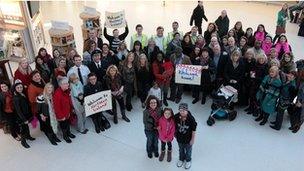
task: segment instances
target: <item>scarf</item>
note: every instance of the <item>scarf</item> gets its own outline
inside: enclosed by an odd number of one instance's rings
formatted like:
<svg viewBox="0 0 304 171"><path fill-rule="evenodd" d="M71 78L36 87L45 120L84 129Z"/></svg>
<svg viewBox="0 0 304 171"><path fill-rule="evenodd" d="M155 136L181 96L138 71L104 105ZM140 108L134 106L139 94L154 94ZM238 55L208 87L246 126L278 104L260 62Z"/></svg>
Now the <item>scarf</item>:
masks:
<svg viewBox="0 0 304 171"><path fill-rule="evenodd" d="M44 89L45 85L43 81L42 82L42 79L40 83L38 83L32 80L31 83L32 84L37 87L40 88Z"/></svg>
<svg viewBox="0 0 304 171"><path fill-rule="evenodd" d="M47 99L47 104L49 107L48 106L49 111L50 123L53 130L56 135L58 131L58 122L57 122L53 106L53 100L51 99Z"/></svg>
<svg viewBox="0 0 304 171"><path fill-rule="evenodd" d="M4 111L7 113L13 113L13 97L12 93L8 91L9 92L5 92L3 93L5 98L5 106Z"/></svg>
<svg viewBox="0 0 304 171"><path fill-rule="evenodd" d="M157 109L154 109L154 110L150 108L149 111L150 115L154 120L155 125L154 123L154 125L155 127L159 125L158 124L160 118L157 114Z"/></svg>

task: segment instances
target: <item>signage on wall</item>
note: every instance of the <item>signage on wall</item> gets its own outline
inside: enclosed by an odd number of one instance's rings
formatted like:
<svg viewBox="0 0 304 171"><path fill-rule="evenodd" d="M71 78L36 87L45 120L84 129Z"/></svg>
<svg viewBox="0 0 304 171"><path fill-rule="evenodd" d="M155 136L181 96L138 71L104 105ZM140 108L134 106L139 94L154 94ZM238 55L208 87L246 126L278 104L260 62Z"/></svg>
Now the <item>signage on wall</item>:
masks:
<svg viewBox="0 0 304 171"><path fill-rule="evenodd" d="M0 1L0 24L1 22L0 28L1 26L6 27L13 27L17 28L22 29L26 26L24 19L23 13L21 7L21 2L15 1Z"/></svg>

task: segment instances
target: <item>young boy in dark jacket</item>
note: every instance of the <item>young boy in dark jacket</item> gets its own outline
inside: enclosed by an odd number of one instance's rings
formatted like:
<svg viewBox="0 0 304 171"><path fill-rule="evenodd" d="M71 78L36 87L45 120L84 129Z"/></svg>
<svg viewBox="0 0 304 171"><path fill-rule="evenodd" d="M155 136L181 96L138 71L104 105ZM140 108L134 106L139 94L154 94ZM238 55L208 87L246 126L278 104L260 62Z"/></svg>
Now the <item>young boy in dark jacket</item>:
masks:
<svg viewBox="0 0 304 171"><path fill-rule="evenodd" d="M88 76L88 84L84 86L84 97L100 92L104 90L103 86L101 82L97 81L97 75L94 73L90 73ZM91 117L94 124L96 133L100 133L100 131L105 131L105 129L109 129L111 126L109 122L102 113L103 112L100 112L90 116Z"/></svg>
<svg viewBox="0 0 304 171"><path fill-rule="evenodd" d="M191 114L188 110L188 104L186 103L181 103L179 106L179 113L175 114L174 117L176 128L175 136L179 146L179 160L177 163L177 167L181 167L184 165L185 169L189 169L191 166L191 160L192 146L194 143L195 135L197 124L194 117Z"/></svg>

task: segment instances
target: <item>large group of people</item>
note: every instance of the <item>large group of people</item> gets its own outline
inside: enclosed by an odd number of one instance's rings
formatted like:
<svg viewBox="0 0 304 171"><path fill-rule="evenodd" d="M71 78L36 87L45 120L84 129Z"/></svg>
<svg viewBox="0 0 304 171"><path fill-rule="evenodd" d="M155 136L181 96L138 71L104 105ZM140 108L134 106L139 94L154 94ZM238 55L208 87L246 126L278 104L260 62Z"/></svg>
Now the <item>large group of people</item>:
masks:
<svg viewBox="0 0 304 171"><path fill-rule="evenodd" d="M106 113L112 116L114 124L118 124L117 102L120 109L121 117L125 122L130 122L126 111L132 112L135 95L139 98L143 111L144 132L147 138L146 150L149 158L156 157L163 161L167 146L167 162L172 160L172 142L175 136L179 147L179 159L177 166L189 169L191 165L191 154L197 124L190 111L191 105L181 102L184 91L192 92L193 99L192 104L199 102L205 107L206 101L212 99L211 92L216 90L222 85L230 85L238 91L238 101L232 107L247 106L245 110L248 114L252 114L261 125L265 125L270 115L276 115L275 121L271 122L271 128L277 130L281 129L284 114L287 110L290 117L290 130L295 133L300 129L304 103L304 60L295 61L290 44L285 33L286 22L288 18L288 7L286 3L278 13L277 28L275 38L269 34L263 24L259 24L256 30L250 27L245 29L240 20L230 30L229 19L227 11L223 10L217 20L208 24L207 28L203 33L201 29L202 18L208 21L203 9L203 5L200 1L193 13L190 23L196 23L189 32L183 33L179 28L179 22L172 22L172 31L165 36L163 26L157 27L156 34L149 37L145 34L141 24L135 25L136 33L131 36L130 50L124 41L129 32L128 25L122 35L117 29L113 30L113 35L108 35L106 27L103 34L109 43L105 43L97 34L95 29L89 31L89 38L84 42L85 46L82 57L75 49L71 49L66 56L60 54L59 50L54 49L51 56L45 48L41 48L35 59L36 68L32 70L26 58L22 59L14 75L14 83L12 87L8 82L1 81L0 103L0 112L1 118L9 128L11 135L26 148L30 147L27 140L36 140L30 134L29 123L35 129L40 124L40 130L45 133L51 144L56 145L61 141L57 136L60 129L63 139L69 144L76 136L71 133L71 125L81 134L86 134L88 130L84 105L84 97L106 90L111 90L113 109L90 116L97 134L110 128L111 124L104 115ZM175 82L175 67L180 64L201 66L201 85L184 85ZM176 115L169 107L168 100L180 104ZM161 142L161 154L158 149L158 138Z"/></svg>

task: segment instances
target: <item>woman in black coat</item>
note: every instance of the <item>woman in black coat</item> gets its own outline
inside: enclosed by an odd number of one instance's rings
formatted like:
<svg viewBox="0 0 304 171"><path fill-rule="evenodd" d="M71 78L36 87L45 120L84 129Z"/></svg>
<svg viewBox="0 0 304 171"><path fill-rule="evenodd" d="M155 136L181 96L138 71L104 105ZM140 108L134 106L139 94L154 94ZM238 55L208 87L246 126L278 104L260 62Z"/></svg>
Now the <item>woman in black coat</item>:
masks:
<svg viewBox="0 0 304 171"><path fill-rule="evenodd" d="M258 116L258 102L256 98L256 95L258 91L260 85L265 76L268 74L268 68L267 59L265 55L258 55L256 58L257 60L254 66L250 68L248 74L249 72L249 107L244 111L247 111L247 114L253 114L253 116Z"/></svg>
<svg viewBox="0 0 304 171"><path fill-rule="evenodd" d="M250 72L255 65L256 65L256 61L254 57L254 52L251 50L247 50L244 55L244 58L242 58L244 65L244 83L241 88L241 92L242 96L240 100L240 101L244 102L243 105L246 106L248 105L249 93L250 86L249 81L250 83Z"/></svg>
<svg viewBox="0 0 304 171"><path fill-rule="evenodd" d="M183 55L184 54L188 56L190 56L190 55L192 52L194 48L194 45L192 43L191 38L189 34L186 34L186 36L185 34L181 43L183 51Z"/></svg>
<svg viewBox="0 0 304 171"><path fill-rule="evenodd" d="M201 104L205 104L206 100L206 96L211 92L212 92L212 82L215 78L216 67L214 62L210 56L209 55L209 51L207 48L203 48L202 51L201 55L200 57L195 59L195 61L194 65L197 65L202 66L201 79L201 85L199 86L193 86L193 90L194 100L191 102L194 104L199 101L199 96L201 88L202 90L202 99Z"/></svg>
<svg viewBox="0 0 304 171"><path fill-rule="evenodd" d="M243 22L239 21L234 25L235 35L236 33L236 38L237 40L235 41L239 42L242 36L246 35L245 34L242 27L242 23Z"/></svg>
<svg viewBox="0 0 304 171"><path fill-rule="evenodd" d="M211 41L211 37L212 33L213 33L217 31L217 27L215 23L209 23L207 29L204 33L204 37L205 39L206 45L209 45Z"/></svg>
<svg viewBox="0 0 304 171"><path fill-rule="evenodd" d="M254 45L255 39L253 35L253 29L250 27L246 29L246 32L244 36L246 37L248 41L247 40L247 44L249 47L253 47Z"/></svg>
<svg viewBox="0 0 304 171"><path fill-rule="evenodd" d="M26 148L30 148L31 147L27 144L26 139L33 141L36 138L31 137L29 128L28 124L30 123L33 118L32 112L31 111L30 104L27 98L23 92L24 88L23 84L20 82L19 82L14 85L14 89L13 104L15 110L17 114L17 118L19 125L20 123L21 142L22 146Z"/></svg>
<svg viewBox="0 0 304 171"><path fill-rule="evenodd" d="M141 54L139 57L139 60L136 68L136 72L138 95L142 104L142 108L145 108L145 102L147 98L149 90L150 90L152 83L152 75L151 68L149 64L148 60L145 54Z"/></svg>
<svg viewBox="0 0 304 171"><path fill-rule="evenodd" d="M231 59L229 60L228 61L225 67L224 76L225 84L233 87L238 91L238 95L239 97L241 96L240 94L241 86L243 81L244 75L244 65L242 61L241 59L240 61L241 53L239 50L234 50L231 55Z"/></svg>

